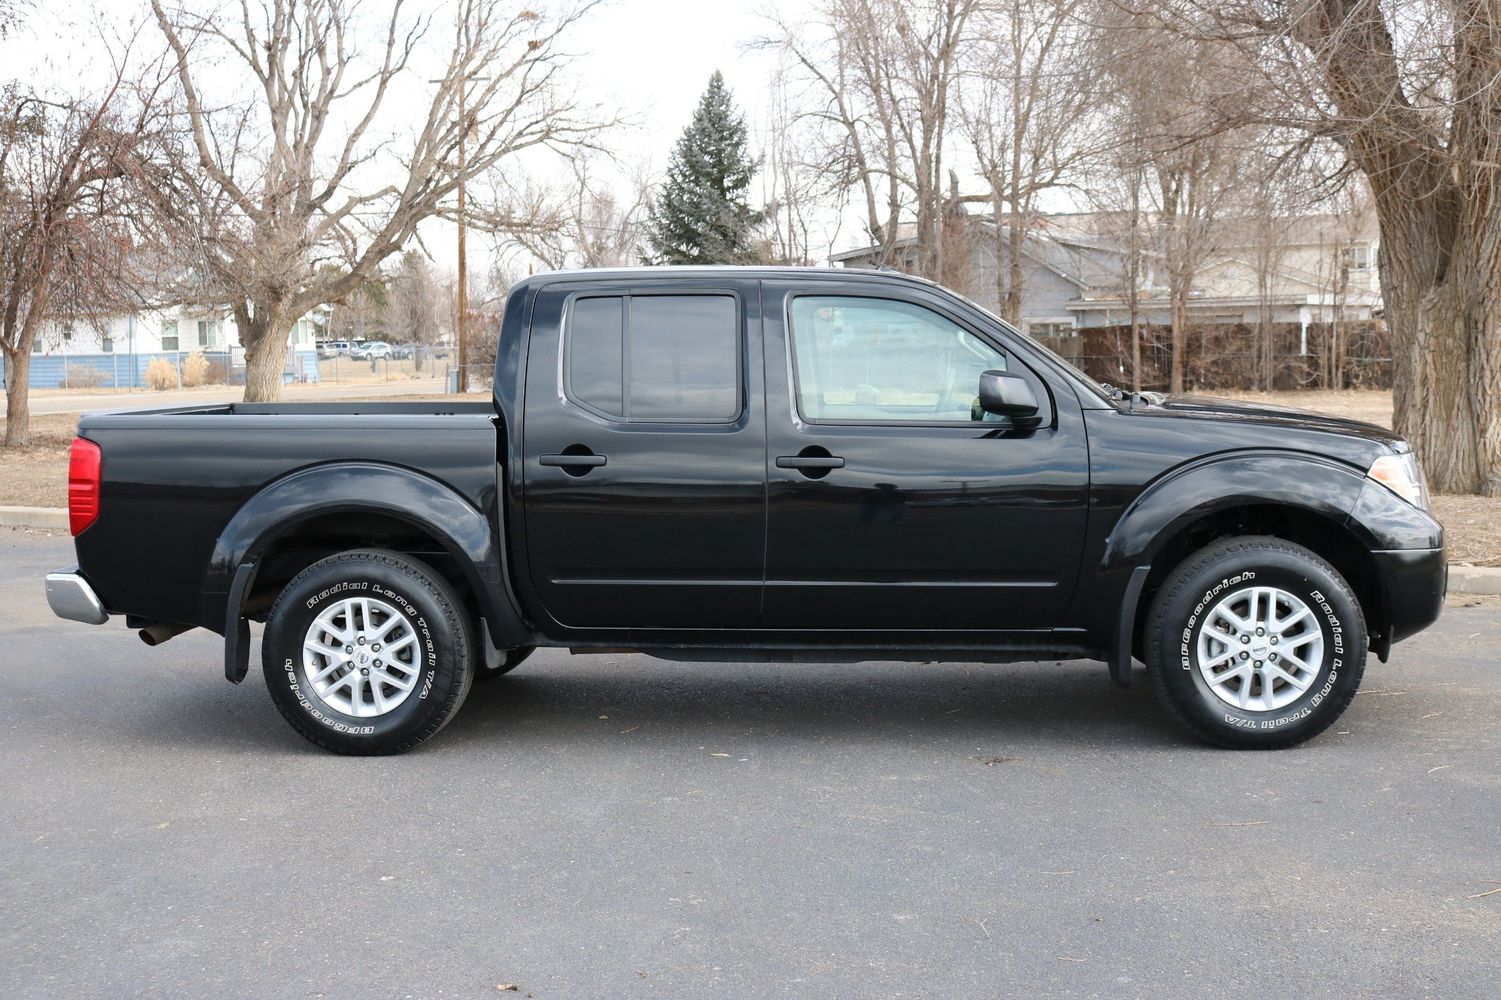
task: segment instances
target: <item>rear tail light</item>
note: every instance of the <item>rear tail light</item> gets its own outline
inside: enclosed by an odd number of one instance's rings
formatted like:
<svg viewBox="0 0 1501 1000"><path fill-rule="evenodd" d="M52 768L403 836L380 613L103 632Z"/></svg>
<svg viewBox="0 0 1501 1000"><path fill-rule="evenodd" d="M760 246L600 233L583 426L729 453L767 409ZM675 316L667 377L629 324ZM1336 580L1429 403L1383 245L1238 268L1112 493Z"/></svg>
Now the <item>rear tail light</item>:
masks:
<svg viewBox="0 0 1501 1000"><path fill-rule="evenodd" d="M99 446L93 442L80 438L75 438L72 443L70 455L68 489L70 526L72 535L76 537L92 525L99 515L102 458Z"/></svg>

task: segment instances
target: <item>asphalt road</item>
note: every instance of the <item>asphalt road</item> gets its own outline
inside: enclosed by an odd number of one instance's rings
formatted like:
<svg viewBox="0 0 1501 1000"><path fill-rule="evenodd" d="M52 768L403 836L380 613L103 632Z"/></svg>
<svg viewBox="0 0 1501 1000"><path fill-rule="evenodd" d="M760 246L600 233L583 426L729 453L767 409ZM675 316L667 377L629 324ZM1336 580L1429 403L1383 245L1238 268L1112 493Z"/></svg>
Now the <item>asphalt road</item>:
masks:
<svg viewBox="0 0 1501 1000"><path fill-rule="evenodd" d="M337 759L303 744L272 709L257 671L238 689L223 682L215 638L193 633L151 650L116 623L96 629L49 618L39 577L71 557L67 539L0 530L0 996L23 997L838 997L1489 997L1501 992L1501 894L1468 898L1501 887L1501 610L1461 607L1371 671L1338 730L1296 751L1236 754L1199 747L1175 729L1143 681L1118 692L1098 664L808 666L671 664L634 656L538 655L510 677L477 688L455 722L425 749L397 759Z"/></svg>

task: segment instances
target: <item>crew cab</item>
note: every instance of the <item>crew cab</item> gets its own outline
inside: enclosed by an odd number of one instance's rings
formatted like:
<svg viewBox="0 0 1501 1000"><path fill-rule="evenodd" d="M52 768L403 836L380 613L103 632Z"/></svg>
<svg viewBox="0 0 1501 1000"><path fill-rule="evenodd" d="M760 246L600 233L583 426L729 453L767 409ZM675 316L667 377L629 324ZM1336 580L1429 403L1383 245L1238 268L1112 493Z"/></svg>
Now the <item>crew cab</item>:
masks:
<svg viewBox="0 0 1501 1000"><path fill-rule="evenodd" d="M458 710L475 678L506 673L539 646L700 661L1018 661L1095 658L1124 686L1140 659L1167 705L1197 736L1225 747L1289 747L1326 729L1352 701L1367 659L1437 620L1447 583L1441 533L1410 447L1378 426L1270 406L1122 391L1098 384L987 311L928 281L887 272L728 267L600 270L538 274L516 284L505 306L490 401L206 405L82 417L73 447L68 494L78 564L47 576L47 595L58 616L97 624L119 615L153 645L194 627L222 634L226 679L246 677L256 620L265 684L291 726L321 748L352 754L400 753L436 733Z"/></svg>

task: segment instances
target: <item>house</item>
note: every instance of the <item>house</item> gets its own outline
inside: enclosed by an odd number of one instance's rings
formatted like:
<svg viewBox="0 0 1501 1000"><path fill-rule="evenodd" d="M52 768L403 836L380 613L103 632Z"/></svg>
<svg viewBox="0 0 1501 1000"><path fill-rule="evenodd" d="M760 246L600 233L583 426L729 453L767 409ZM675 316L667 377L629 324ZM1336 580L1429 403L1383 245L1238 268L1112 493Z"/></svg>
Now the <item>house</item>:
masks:
<svg viewBox="0 0 1501 1000"><path fill-rule="evenodd" d="M33 347L28 382L32 388L78 387L145 388L145 372L153 360L164 359L179 367L183 359L198 351L211 362L220 366L231 382L243 382L244 354L234 319L223 312L181 305L107 318L100 322L45 323ZM322 318L320 309L300 318L291 330L284 378L288 381L319 381L319 371L314 336Z"/></svg>
<svg viewBox="0 0 1501 1000"><path fill-rule="evenodd" d="M1335 320L1369 320L1381 314L1381 293L1375 264L1379 238L1374 218L1312 215L1274 220L1272 225L1233 221L1221 224L1221 248L1199 268L1189 298L1190 321L1207 324L1258 323L1263 316L1271 323L1299 323L1305 338L1308 325ZM1068 337L1074 330L1127 324L1130 318L1128 239L1121 238L1119 218L1103 212L1043 215L1024 243L1020 326L1033 336ZM999 313L998 242L1008 231L988 217L962 216L969 265L959 270L965 287L954 288L983 307ZM1161 254L1149 251L1138 255L1137 316L1143 324L1169 325L1171 305ZM849 267L874 267L880 263L880 246L867 246L832 255L832 264ZM893 263L901 268L915 265L916 245L909 226L893 248Z"/></svg>

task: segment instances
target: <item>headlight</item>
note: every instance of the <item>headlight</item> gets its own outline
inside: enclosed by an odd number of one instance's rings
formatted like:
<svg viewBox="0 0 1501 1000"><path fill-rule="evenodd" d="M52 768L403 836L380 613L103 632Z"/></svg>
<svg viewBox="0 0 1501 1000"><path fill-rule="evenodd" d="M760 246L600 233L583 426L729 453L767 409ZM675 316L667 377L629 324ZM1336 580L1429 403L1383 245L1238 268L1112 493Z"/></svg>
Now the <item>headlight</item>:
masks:
<svg viewBox="0 0 1501 1000"><path fill-rule="evenodd" d="M1368 471L1367 476L1386 487L1411 504L1423 510L1429 510L1429 494L1416 455L1410 451L1402 454L1381 456L1373 463Z"/></svg>

